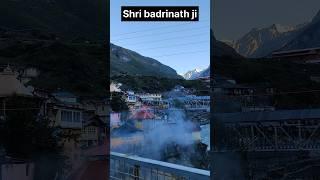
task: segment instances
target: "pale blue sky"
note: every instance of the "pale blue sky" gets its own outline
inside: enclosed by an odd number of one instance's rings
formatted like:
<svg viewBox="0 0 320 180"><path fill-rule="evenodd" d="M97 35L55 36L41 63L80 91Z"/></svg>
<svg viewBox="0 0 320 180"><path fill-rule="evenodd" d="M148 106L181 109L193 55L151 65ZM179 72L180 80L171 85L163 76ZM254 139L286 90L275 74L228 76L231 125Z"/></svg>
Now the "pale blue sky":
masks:
<svg viewBox="0 0 320 180"><path fill-rule="evenodd" d="M122 47L135 51L145 56L153 58L171 67L181 74L196 68L207 68L210 63L210 0L111 0L111 42ZM158 6L199 6L200 20L199 22L121 22L121 6Z"/></svg>

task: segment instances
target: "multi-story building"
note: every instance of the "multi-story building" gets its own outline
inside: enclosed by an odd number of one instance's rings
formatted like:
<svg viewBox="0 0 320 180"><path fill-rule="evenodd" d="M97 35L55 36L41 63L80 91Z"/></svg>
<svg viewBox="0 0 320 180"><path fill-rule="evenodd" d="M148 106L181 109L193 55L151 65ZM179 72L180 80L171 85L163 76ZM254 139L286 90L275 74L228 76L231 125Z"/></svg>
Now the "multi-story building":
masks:
<svg viewBox="0 0 320 180"><path fill-rule="evenodd" d="M18 80L18 73L12 70L12 69L8 64L8 66L4 68L2 72L0 72L0 82L3 86L0 87L0 99L1 107L2 111L0 111L0 120L5 118L6 114L7 104L8 97L9 98L13 96L17 96L26 98L30 99L34 99L33 92L33 88L31 87L26 87L23 83Z"/></svg>
<svg viewBox="0 0 320 180"><path fill-rule="evenodd" d="M162 95L160 94L155 93L151 94L150 93L146 93L144 94L137 94L137 98L138 97L143 101L162 101Z"/></svg>
<svg viewBox="0 0 320 180"><path fill-rule="evenodd" d="M81 139L80 139L82 146L87 147L100 145L104 140L106 138L107 132L107 125L101 120L99 116L96 115L94 116L88 120L87 120L83 126L81 134Z"/></svg>
<svg viewBox="0 0 320 180"><path fill-rule="evenodd" d="M16 159L8 157L2 156L0 156L0 179L3 180L32 180L34 179L35 165L33 162L30 162L26 160Z"/></svg>
<svg viewBox="0 0 320 180"><path fill-rule="evenodd" d="M129 104L135 104L137 101L138 100L137 97L133 91L127 91L126 94L126 102Z"/></svg>
<svg viewBox="0 0 320 180"><path fill-rule="evenodd" d="M73 170L77 169L81 162L82 149L81 145L85 145L85 147L94 146L98 145L106 139L107 132L107 125L109 114L107 100L103 99L99 99L85 98L88 100L83 100L71 93L64 91L60 91L52 93L48 91L26 87L23 82L24 82L16 71L13 71L11 67L7 65L0 74L0 84L4 84L7 86L0 86L0 101L1 105L0 118L0 123L5 119L9 109L15 108L11 103L9 107L8 99L15 96L27 101L35 102L33 107L21 107L26 109L31 108L36 111L40 120L48 120L51 126L55 128L62 138L59 144L63 146L63 153L67 158L66 162L70 169L65 169L63 176L67 176ZM2 161L0 156L0 162L1 168L5 167L4 171L0 170L0 180L2 175L10 179L33 179L34 164L15 160L6 161ZM37 76L37 72L33 69L30 69L24 72L25 77ZM23 176L16 176L16 172L23 171L27 173ZM10 168L6 168L7 164Z"/></svg>
<svg viewBox="0 0 320 180"><path fill-rule="evenodd" d="M285 51L277 51L272 53L272 59L279 60L288 60L293 61L299 63L316 63L316 64L320 63L320 49L319 47L317 48L313 48L301 49Z"/></svg>

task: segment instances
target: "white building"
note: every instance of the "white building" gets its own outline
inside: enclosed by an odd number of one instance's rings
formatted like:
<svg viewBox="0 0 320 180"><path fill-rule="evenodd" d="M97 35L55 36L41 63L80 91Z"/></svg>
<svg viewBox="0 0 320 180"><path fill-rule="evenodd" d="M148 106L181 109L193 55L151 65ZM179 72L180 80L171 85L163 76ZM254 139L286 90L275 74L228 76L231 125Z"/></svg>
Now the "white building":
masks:
<svg viewBox="0 0 320 180"><path fill-rule="evenodd" d="M127 91L126 96L126 102L129 103L136 103L137 101L137 97L133 91Z"/></svg>
<svg viewBox="0 0 320 180"><path fill-rule="evenodd" d="M77 99L73 94L65 92L60 92L56 93L53 93L53 95L56 100L55 102L53 99L49 113L49 117L54 123L55 126L60 126L61 128L79 130L82 128L83 118L83 109L80 103L77 102Z"/></svg>
<svg viewBox="0 0 320 180"><path fill-rule="evenodd" d="M138 94L137 96L143 101L162 101L162 95L160 94L152 94L146 93L148 94Z"/></svg>

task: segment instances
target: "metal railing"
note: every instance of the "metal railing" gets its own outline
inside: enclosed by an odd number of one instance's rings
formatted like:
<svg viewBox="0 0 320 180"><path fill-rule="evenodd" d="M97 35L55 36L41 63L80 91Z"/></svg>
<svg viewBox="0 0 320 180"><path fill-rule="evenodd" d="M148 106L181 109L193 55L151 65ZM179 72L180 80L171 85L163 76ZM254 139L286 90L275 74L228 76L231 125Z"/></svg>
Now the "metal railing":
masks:
<svg viewBox="0 0 320 180"><path fill-rule="evenodd" d="M210 180L210 171L193 168L164 162L160 161L143 158L136 156L132 156L114 152L111 152L110 159L110 180Z"/></svg>

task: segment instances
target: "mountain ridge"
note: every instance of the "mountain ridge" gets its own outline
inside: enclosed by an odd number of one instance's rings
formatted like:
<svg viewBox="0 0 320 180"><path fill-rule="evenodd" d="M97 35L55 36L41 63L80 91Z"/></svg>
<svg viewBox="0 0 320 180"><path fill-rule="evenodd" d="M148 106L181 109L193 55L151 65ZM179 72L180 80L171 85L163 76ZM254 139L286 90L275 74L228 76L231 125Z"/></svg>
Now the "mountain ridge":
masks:
<svg viewBox="0 0 320 180"><path fill-rule="evenodd" d="M302 31L306 24L300 24L296 26L288 26L276 24L272 24L271 26L263 28L254 28L238 40L235 43L233 47L237 52L246 57L253 58L257 58L264 57L270 55L274 51L280 49L286 45L286 44L292 40Z"/></svg>
<svg viewBox="0 0 320 180"><path fill-rule="evenodd" d="M210 64L209 67L205 69L200 70L198 69L191 70L189 71L183 75L184 79L189 80L195 80L200 78L207 77L209 76L210 78Z"/></svg>
<svg viewBox="0 0 320 180"><path fill-rule="evenodd" d="M144 56L134 51L118 46L114 44L110 43L110 50L111 54L110 58L111 76L115 76L123 74L131 75L136 76L156 76L177 79L181 79L183 76L178 75L176 71L172 68L168 66L163 64L156 60L152 58Z"/></svg>
<svg viewBox="0 0 320 180"><path fill-rule="evenodd" d="M320 47L320 11L318 11L318 12L314 17L310 23L305 27L301 33L296 36L293 40L289 42L282 48L279 50L293 50L298 49L315 48Z"/></svg>

